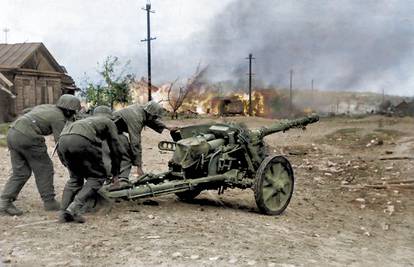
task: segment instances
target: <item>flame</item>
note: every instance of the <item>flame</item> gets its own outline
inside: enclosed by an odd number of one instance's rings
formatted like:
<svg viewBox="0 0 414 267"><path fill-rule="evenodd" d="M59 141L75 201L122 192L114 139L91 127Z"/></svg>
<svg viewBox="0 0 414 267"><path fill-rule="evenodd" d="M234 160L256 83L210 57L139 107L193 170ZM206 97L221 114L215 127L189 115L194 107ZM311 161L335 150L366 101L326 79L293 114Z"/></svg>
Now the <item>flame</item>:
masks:
<svg viewBox="0 0 414 267"><path fill-rule="evenodd" d="M252 93L252 115L255 116L264 116L266 115L265 102L265 98L264 94L260 91L255 89ZM233 96L242 101L244 106L244 113L247 114L249 113L249 95L246 93L234 93L234 95Z"/></svg>
<svg viewBox="0 0 414 267"><path fill-rule="evenodd" d="M241 101L243 104L243 109L239 114L249 114L249 95L243 91L229 92L222 94L219 89L205 86L189 92L188 96L179 110L182 113L192 113L216 115L220 115L220 104L225 100L230 101ZM271 101L276 97L281 97L279 93L275 90L257 89L252 91L252 112L254 116L271 117L273 114ZM145 104L148 98L147 93L147 82L142 78L141 80L130 85L131 98L133 103ZM154 86L152 88L152 98L163 106L167 110L172 111L171 107L168 102L168 91L170 84L165 84L158 87Z"/></svg>
<svg viewBox="0 0 414 267"><path fill-rule="evenodd" d="M145 104L148 100L148 87L147 82L143 77L140 81L133 83L130 84L130 88L129 88L131 96L132 102L132 103ZM153 100L159 103L165 108L169 111L171 109L168 104L168 92L169 84L164 84L163 86L157 87L153 85L152 84L151 92L151 96Z"/></svg>

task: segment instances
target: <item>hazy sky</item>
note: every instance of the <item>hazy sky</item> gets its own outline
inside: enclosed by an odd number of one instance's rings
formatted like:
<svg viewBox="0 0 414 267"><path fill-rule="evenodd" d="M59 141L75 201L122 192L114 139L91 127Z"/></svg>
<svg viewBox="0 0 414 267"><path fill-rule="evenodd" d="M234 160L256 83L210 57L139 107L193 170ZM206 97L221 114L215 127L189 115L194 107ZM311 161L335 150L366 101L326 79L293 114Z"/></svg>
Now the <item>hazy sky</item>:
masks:
<svg viewBox="0 0 414 267"><path fill-rule="evenodd" d="M380 92L384 89L391 94L414 96L414 54L412 50L414 42L414 1L396 0L320 0L316 1L294 0L287 1L277 0L152 0L152 6L156 13L152 15L152 35L158 38L153 43L153 82L159 83L189 76L199 63L209 65L209 78L213 80L232 80L241 85L246 80L247 64L245 57L252 52L256 58L254 65L257 80L261 80L264 84L284 87L288 85L290 68L294 70L294 86L300 88L310 88L310 81L314 79L316 88L326 90L364 90ZM139 40L146 38L146 13L140 9L146 5L146 0L98 0L0 0L0 28L9 27L8 42L43 42L59 62L67 68L69 74L79 82L85 73L92 78L96 77L96 65L110 55L118 56L122 61L131 60L130 70L138 77L146 76L146 45ZM2 31L0 41L5 39Z"/></svg>

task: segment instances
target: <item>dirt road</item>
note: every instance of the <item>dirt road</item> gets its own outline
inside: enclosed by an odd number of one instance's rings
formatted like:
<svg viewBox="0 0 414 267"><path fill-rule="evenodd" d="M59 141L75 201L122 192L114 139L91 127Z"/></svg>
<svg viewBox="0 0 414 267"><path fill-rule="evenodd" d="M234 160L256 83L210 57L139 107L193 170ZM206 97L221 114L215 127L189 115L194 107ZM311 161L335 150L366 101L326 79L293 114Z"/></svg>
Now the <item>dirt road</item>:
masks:
<svg viewBox="0 0 414 267"><path fill-rule="evenodd" d="M143 200L117 203L109 213L105 210L86 215L87 224L56 224L57 213L42 211L42 204L32 177L15 204L26 212L22 217L0 217L0 253L3 264L13 266L240 266L414 266L414 190L396 186L364 187L391 181L414 179L414 154L414 120L376 117L358 119L345 118L325 119L309 127L307 131L295 130L270 136L266 140L275 153L285 154L294 166L296 179L295 190L291 204L283 215L275 217L262 215L257 212L252 190L229 190L219 197L215 191L204 192L191 204L179 202L174 195L152 199L156 205L145 205ZM143 133L144 161L144 170L155 172L165 170L170 154L160 154L156 147L157 141L169 139L167 131L160 136L147 128ZM0 146L0 188L4 185L10 172L9 152ZM54 157L56 189L59 199L68 173L56 157ZM234 118L252 127L258 127L270 123L265 119ZM169 122L177 126L201 122L201 119Z"/></svg>

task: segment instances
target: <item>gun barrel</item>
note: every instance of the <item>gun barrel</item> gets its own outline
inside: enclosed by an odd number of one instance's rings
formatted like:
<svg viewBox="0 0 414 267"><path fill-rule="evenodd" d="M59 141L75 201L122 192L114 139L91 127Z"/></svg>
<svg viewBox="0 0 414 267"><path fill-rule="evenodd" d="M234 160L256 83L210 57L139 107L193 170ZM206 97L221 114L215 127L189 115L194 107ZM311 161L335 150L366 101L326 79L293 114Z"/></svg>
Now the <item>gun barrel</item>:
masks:
<svg viewBox="0 0 414 267"><path fill-rule="evenodd" d="M317 115L312 115L298 119L282 121L273 125L269 127L264 127L260 129L260 136L263 137L277 132L286 131L292 128L302 128L309 124L319 121L319 116Z"/></svg>

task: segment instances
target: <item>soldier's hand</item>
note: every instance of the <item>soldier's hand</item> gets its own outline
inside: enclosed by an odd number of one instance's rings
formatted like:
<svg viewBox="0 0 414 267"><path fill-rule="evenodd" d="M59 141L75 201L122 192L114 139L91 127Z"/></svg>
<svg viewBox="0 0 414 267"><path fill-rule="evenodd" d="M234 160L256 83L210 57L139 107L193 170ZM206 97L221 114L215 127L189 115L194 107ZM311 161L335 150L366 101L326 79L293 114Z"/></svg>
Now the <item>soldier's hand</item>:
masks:
<svg viewBox="0 0 414 267"><path fill-rule="evenodd" d="M119 177L117 176L113 176L112 179L112 184L117 185L119 184Z"/></svg>
<svg viewBox="0 0 414 267"><path fill-rule="evenodd" d="M136 174L139 178L141 176L144 175L144 173L141 167L137 167Z"/></svg>
<svg viewBox="0 0 414 267"><path fill-rule="evenodd" d="M168 127L167 129L171 132L175 132L176 131L180 129L177 127Z"/></svg>

